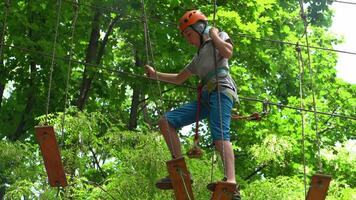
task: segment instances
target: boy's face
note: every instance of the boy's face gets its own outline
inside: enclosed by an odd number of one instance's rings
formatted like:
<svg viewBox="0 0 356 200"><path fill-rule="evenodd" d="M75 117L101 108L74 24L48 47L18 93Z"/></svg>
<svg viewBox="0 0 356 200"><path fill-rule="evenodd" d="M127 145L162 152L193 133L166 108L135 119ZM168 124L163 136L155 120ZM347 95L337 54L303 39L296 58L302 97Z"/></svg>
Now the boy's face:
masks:
<svg viewBox="0 0 356 200"><path fill-rule="evenodd" d="M188 28L183 31L183 35L184 37L187 41L189 43L197 47L198 49L200 46L200 38L199 34L192 29L188 27Z"/></svg>

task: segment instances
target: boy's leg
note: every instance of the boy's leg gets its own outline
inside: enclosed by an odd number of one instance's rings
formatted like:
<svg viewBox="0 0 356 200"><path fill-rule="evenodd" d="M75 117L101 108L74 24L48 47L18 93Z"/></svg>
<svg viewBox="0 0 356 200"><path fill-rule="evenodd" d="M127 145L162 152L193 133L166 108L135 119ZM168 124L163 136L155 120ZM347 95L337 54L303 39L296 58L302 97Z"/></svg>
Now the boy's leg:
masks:
<svg viewBox="0 0 356 200"><path fill-rule="evenodd" d="M215 141L215 145L216 149L219 153L224 163L224 166L226 170L227 182L236 183L235 175L235 171L234 156L232 146L230 141L226 141L219 140ZM224 156L223 154L224 151Z"/></svg>
<svg viewBox="0 0 356 200"><path fill-rule="evenodd" d="M162 117L159 121L159 125L160 131L164 137L166 143L173 157L177 158L182 156L180 141L176 129L180 128L193 123L196 121L197 107L197 101L189 103L185 104L178 108L174 110L167 112L165 116ZM209 112L207 105L201 104L201 109L199 115L199 119L203 119L207 117ZM208 92L202 94L202 98L208 99Z"/></svg>
<svg viewBox="0 0 356 200"><path fill-rule="evenodd" d="M160 131L163 136L170 151L173 158L177 158L182 156L181 150L181 146L178 135L176 132L176 131L177 130L170 126L166 118L164 117L162 117L159 121L159 125Z"/></svg>
<svg viewBox="0 0 356 200"><path fill-rule="evenodd" d="M213 140L215 144L216 149L219 153L223 161L225 169L226 177L228 182L236 183L235 177L234 156L231 143L230 142L230 132L231 112L233 105L232 99L224 93L220 93L221 111L219 106L218 93L216 92L212 92L210 98L210 108L211 108L209 116L210 120L210 126ZM222 122L219 121L222 119Z"/></svg>

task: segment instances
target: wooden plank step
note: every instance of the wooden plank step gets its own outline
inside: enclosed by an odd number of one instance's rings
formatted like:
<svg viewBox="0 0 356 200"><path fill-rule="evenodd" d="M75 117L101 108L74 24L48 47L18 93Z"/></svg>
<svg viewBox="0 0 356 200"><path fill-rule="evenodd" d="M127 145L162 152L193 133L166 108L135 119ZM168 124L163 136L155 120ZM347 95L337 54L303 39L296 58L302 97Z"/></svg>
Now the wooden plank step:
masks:
<svg viewBox="0 0 356 200"><path fill-rule="evenodd" d="M55 135L54 130L52 126L36 126L35 129L37 141L38 141L44 162L46 171L47 173L49 182L51 187L57 187L59 186L64 187L68 185L67 182L64 170L62 163L60 154Z"/></svg>
<svg viewBox="0 0 356 200"><path fill-rule="evenodd" d="M187 169L185 161L183 157L179 157L181 158L174 159L166 162L170 178L171 178L173 187L174 193L176 200L194 200L193 192L192 191L191 180L190 175Z"/></svg>
<svg viewBox="0 0 356 200"><path fill-rule="evenodd" d="M306 199L307 200L325 200L330 182L331 180L331 176L327 175L320 174L316 174L312 176L312 180L310 186Z"/></svg>
<svg viewBox="0 0 356 200"><path fill-rule="evenodd" d="M236 184L223 181L218 181L216 184L215 189L212 196L211 200L231 200L233 194L236 189Z"/></svg>

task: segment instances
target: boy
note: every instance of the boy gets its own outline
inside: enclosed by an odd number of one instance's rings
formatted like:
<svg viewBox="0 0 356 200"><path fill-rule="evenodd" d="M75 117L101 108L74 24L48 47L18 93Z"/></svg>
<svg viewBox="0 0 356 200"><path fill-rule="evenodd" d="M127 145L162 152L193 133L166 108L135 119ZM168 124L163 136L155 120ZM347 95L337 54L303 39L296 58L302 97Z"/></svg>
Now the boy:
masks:
<svg viewBox="0 0 356 200"><path fill-rule="evenodd" d="M146 64L145 68L147 76L156 79L177 84L181 84L185 81L192 75L198 75L201 81L200 85L202 86L201 98L203 102L200 106L199 120L209 118L209 124L214 144L224 163L225 176L224 181L236 184L234 162L234 156L230 139L230 128L231 112L234 102L238 100L235 84L229 73L228 59L232 57L233 51L233 45L228 35L224 32L219 32L217 28L208 26L208 21L205 15L196 9L185 13L180 20L179 28L186 41L198 49L198 51L195 55L190 63L178 74L157 72L151 67ZM177 158L182 156L180 142L176 130L177 129L195 122L198 101L194 101L183 106L175 110L167 112L159 121L159 127L162 134L173 157ZM172 189L172 184L170 178L168 177L162 179L157 182L156 187L163 189ZM241 198L237 189L233 195L232 199L236 200ZM215 189L215 183L208 184L210 191ZM214 50L216 57L214 60ZM220 91L220 99L218 93Z"/></svg>

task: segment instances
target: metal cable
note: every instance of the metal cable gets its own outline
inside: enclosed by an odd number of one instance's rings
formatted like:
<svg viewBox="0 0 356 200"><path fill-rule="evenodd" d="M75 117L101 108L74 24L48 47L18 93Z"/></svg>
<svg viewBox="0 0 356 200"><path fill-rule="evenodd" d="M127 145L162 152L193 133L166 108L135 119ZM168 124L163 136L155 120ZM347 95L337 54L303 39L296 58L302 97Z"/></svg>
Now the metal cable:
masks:
<svg viewBox="0 0 356 200"><path fill-rule="evenodd" d="M298 44L296 43L287 41L283 41L269 38L261 38L257 37L247 34L240 33L236 33L235 35L243 37L257 40L265 42L270 42L282 44L291 45L293 48ZM356 55L356 52L353 52L344 50L332 49L323 47L313 46L309 45L310 48L316 49L341 53L353 55ZM96 6L83 3L77 3L77 5L80 5L84 6L103 10L117 13L119 11L110 7ZM177 24L174 22L169 21L160 19L161 18L153 17L147 17L150 19L155 20L160 22L164 22L173 27L176 28ZM130 16L127 20L131 22L134 21L132 20L142 22L142 18ZM335 1L333 2L341 3L345 3L356 4L356 3L347 2L339 1ZM307 45L300 43L298 45L301 47L307 47ZM66 2L73 2L70 0L63 0Z"/></svg>
<svg viewBox="0 0 356 200"><path fill-rule="evenodd" d="M71 38L69 55L67 72L66 85L65 94L65 98L63 114L62 121L62 148L64 145L64 140L65 140L64 136L65 136L64 132L65 120L68 97L68 92L70 84L71 70L72 58L73 52L74 36L76 25L77 20L78 16L79 8L78 4L73 2L74 4L75 13L73 17L72 24L72 29ZM76 2L77 2L77 0L73 0Z"/></svg>
<svg viewBox="0 0 356 200"><path fill-rule="evenodd" d="M308 29L307 17L304 11L304 2L303 0L299 0L300 5L301 9L301 17L304 23L304 31L305 39L307 47L308 62L309 74L311 88L312 92L312 96L313 104L312 104L314 112L315 128L316 135L317 139L318 157L318 164L319 172L322 172L322 167L320 151L321 147L320 140L320 136L318 130L318 119L316 109L317 109L316 100L316 95L314 81L314 74L313 70L311 66L311 55L309 46Z"/></svg>
<svg viewBox="0 0 356 200"><path fill-rule="evenodd" d="M303 87L304 69L304 64L300 46L296 46L296 48L298 59L297 58L300 72L299 75L299 84L300 102L300 107L303 108L304 108L304 104L303 99L304 101L303 92ZM306 200L307 192L307 188L306 190L307 185L306 180L306 167L305 148L305 120L304 111L301 111L301 118L302 136L302 148L303 162L304 188L304 192L305 198Z"/></svg>
<svg viewBox="0 0 356 200"><path fill-rule="evenodd" d="M145 42L146 57L148 65L152 64L152 66L155 71L155 79L157 83L158 87L159 94L160 96L159 101L162 101L162 91L159 79L158 79L156 67L155 69L154 64L154 60L152 44L150 39L150 35L148 25L147 17L145 9L145 5L144 0L142 0L141 3L142 3L143 15L144 19L143 22L144 26ZM173 151L172 153L173 158L175 158L177 157L176 153L177 154L173 141L170 129L170 126L168 125L166 130L169 138L171 150ZM160 102L162 103L157 104L162 106L163 114L165 113L165 110L163 106L163 102ZM150 62L150 54L151 56L151 61L153 62Z"/></svg>
<svg viewBox="0 0 356 200"><path fill-rule="evenodd" d="M356 3L355 2L351 2L345 1L334 0L333 2L337 3L346 4L352 5L356 5Z"/></svg>
<svg viewBox="0 0 356 200"><path fill-rule="evenodd" d="M90 63L85 62L83 61L72 59L71 61L74 63L88 66L96 69L100 69L120 74L125 76L129 76L135 78L140 78L150 80L156 80L145 76L139 75L129 72L121 70L108 68L110 67L109 66ZM27 48L10 45L3 44L3 46L15 49L22 51L29 52L48 57L52 56L51 55L47 53L42 51L38 51ZM281 103L268 102L268 105L273 106L275 106L279 108L284 108L296 110L300 111L313 112L315 111L303 108L293 106L285 105ZM356 116L348 116L341 114L337 114L325 112L317 111L316 113L320 115L326 115L345 119L356 120ZM239 96L240 100L263 103L266 100L263 100L251 97L247 97ZM194 91L196 90L196 87L186 84L178 85L171 82L167 82L163 81L162 82L174 85L178 87L180 87L188 89ZM65 61L69 61L68 57L59 56L55 56L55 59L63 60Z"/></svg>
<svg viewBox="0 0 356 200"><path fill-rule="evenodd" d="M56 45L58 34L59 21L60 17L61 7L61 0L58 0L59 6L58 4L57 17L57 21L56 25L55 34L53 45L52 59L51 64L49 79L49 83L47 99L46 112L46 118L45 123L48 124L48 114L49 110L50 98L52 82L52 78L54 66L55 56L56 49Z"/></svg>
<svg viewBox="0 0 356 200"><path fill-rule="evenodd" d="M224 173L224 177L227 177L227 170L225 154L224 135L223 128L222 113L221 102L220 87L218 74L217 67L216 48L214 41L212 42L213 48L213 53L214 61L215 77L217 85L216 88L217 86L219 112L220 127L221 135L222 152L222 156ZM216 24L216 13L217 7L216 0L214 0L214 9L213 14L214 12L213 19L213 25L215 28Z"/></svg>

